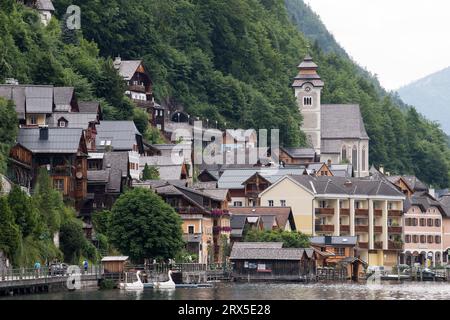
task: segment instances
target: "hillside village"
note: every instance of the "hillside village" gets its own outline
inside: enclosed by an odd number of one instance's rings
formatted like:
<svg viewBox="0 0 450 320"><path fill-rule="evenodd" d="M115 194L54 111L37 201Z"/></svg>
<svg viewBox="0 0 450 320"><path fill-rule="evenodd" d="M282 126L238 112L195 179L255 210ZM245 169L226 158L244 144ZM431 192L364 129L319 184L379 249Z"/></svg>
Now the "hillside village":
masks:
<svg viewBox="0 0 450 320"><path fill-rule="evenodd" d="M328 84L321 79L313 58L308 54L298 66L299 71L292 84L292 91L304 120L300 127L307 137L307 147L280 147L278 155L269 148L258 147L257 134L246 136L244 128L227 131L211 121L192 116L182 108L158 102L153 93L152 71L145 66L143 60L127 60L119 55L113 62L114 67L126 85L125 95L149 115L148 125L158 130L165 144L154 144L146 140L133 121L105 120L100 101L80 101L74 87L58 87L51 83L44 85L19 83L15 78L0 85L0 97L13 102L17 114L18 136L9 156L7 173L2 178L2 194L7 194L15 183L29 194L33 194L39 170L45 167L52 180L53 188L61 193L67 203L72 203L83 226L85 237L95 245L98 241L92 218L96 212L112 209L117 199L129 189L144 188L157 194L178 213L182 220L182 230L186 249L200 264L221 263L230 258L225 247L231 246L231 259L235 261L245 260L255 250L271 256L271 250L282 250L265 246L253 248L244 244L247 234L253 231L278 230L303 233L311 237L312 249L306 248L301 256L311 249L326 264L361 262L364 266L382 266L392 268L400 264L431 266L447 265L450 253L450 190L435 190L415 177L394 175L369 164L370 140L364 124L359 104L321 104L322 89ZM225 139L217 156L225 160L242 155L247 163L199 164L194 161L195 121L201 121L204 130L213 129ZM37 0L35 4L44 24L48 23L54 10L51 1ZM145 180L143 171L152 167L158 171L159 179ZM264 156L253 163L248 155L261 149ZM201 141L202 146L212 141Z"/></svg>

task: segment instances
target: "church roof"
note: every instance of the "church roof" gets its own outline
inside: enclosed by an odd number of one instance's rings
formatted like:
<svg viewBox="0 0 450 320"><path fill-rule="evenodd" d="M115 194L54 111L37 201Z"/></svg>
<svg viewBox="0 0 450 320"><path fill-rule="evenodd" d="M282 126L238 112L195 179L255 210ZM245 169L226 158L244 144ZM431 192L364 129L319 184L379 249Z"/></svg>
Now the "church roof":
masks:
<svg viewBox="0 0 450 320"><path fill-rule="evenodd" d="M317 72L318 65L314 62L311 56L307 54L302 62L298 67L299 71L298 75L294 79L293 87L301 87L306 84L309 83L316 87L323 87L324 83L321 79L320 75Z"/></svg>
<svg viewBox="0 0 450 320"><path fill-rule="evenodd" d="M327 105L322 105L321 110L321 114L322 124L321 122L322 139L359 139L368 140L369 138L367 134L361 114L359 105L344 105L338 104L334 105L331 104Z"/></svg>

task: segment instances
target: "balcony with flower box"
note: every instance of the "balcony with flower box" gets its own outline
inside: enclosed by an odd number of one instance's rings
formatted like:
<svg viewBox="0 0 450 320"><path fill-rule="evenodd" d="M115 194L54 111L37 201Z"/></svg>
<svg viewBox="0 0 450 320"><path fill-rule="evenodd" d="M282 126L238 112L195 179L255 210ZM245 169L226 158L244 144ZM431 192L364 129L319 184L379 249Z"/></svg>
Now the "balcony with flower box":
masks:
<svg viewBox="0 0 450 320"><path fill-rule="evenodd" d="M378 241L374 243L374 249L379 250L383 250L383 243L382 241Z"/></svg>
<svg viewBox="0 0 450 320"><path fill-rule="evenodd" d="M175 211L180 214L204 214L204 212L202 209L195 207L178 207L180 208L176 208Z"/></svg>
<svg viewBox="0 0 450 320"><path fill-rule="evenodd" d="M211 212L211 216L215 218L221 217L224 216L229 216L230 214L231 213L227 210L219 209L212 209Z"/></svg>
<svg viewBox="0 0 450 320"><path fill-rule="evenodd" d="M403 242L399 241L389 241L388 244L388 249L391 250L403 250Z"/></svg>
<svg viewBox="0 0 450 320"><path fill-rule="evenodd" d="M389 226L388 228L388 232L392 234L402 234L403 230L404 229L400 226Z"/></svg>

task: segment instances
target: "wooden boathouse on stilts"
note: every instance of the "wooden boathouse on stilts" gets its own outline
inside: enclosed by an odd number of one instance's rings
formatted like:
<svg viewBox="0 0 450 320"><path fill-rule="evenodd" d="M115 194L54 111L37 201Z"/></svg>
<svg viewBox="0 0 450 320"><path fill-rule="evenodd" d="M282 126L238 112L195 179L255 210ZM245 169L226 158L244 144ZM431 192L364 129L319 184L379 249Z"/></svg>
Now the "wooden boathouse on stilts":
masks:
<svg viewBox="0 0 450 320"><path fill-rule="evenodd" d="M292 249L282 248L282 243L235 243L232 250L230 258L232 265L232 277L234 281L295 281L302 282L315 280L316 270L316 261L318 253L313 248L301 249Z"/></svg>

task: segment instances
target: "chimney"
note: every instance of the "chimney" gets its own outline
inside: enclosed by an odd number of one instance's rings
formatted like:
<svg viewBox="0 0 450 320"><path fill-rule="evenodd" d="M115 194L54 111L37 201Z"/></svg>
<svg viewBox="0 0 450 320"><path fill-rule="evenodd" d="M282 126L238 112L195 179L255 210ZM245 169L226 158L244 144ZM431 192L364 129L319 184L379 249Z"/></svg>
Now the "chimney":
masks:
<svg viewBox="0 0 450 320"><path fill-rule="evenodd" d="M380 165L379 170L383 175L384 173L384 166L382 165Z"/></svg>
<svg viewBox="0 0 450 320"><path fill-rule="evenodd" d="M48 140L49 136L49 130L48 126L43 126L39 128L39 140L45 141Z"/></svg>
<svg viewBox="0 0 450 320"><path fill-rule="evenodd" d="M330 158L327 163L328 167L331 167L332 163L332 161Z"/></svg>
<svg viewBox="0 0 450 320"><path fill-rule="evenodd" d="M430 185L429 194L434 198L436 198L436 193L435 189L431 186Z"/></svg>

